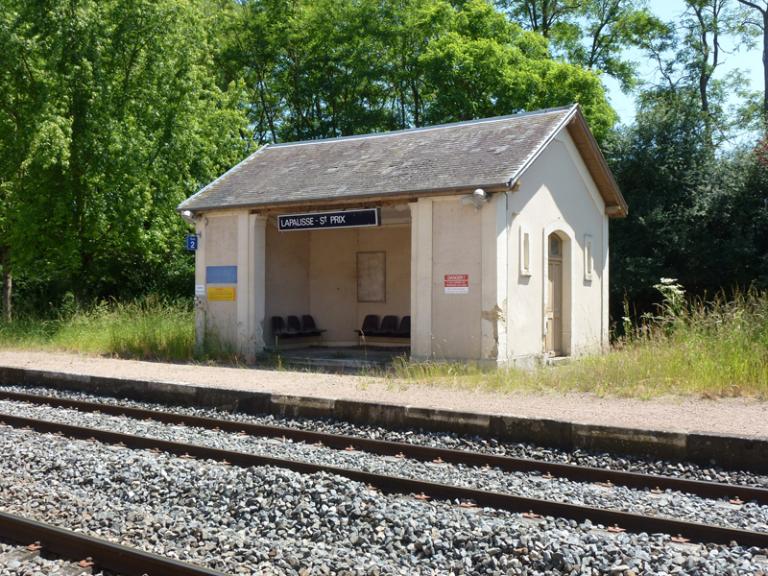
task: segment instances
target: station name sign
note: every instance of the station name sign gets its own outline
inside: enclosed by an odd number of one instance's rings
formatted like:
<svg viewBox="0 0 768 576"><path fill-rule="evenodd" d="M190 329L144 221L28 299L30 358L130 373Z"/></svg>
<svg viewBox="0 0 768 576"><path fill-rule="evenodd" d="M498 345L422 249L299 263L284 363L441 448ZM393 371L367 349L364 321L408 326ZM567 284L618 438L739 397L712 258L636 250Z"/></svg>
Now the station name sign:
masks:
<svg viewBox="0 0 768 576"><path fill-rule="evenodd" d="M371 227L380 225L379 212L377 208L350 210L342 211L279 215L277 219L279 231L286 231L365 227Z"/></svg>

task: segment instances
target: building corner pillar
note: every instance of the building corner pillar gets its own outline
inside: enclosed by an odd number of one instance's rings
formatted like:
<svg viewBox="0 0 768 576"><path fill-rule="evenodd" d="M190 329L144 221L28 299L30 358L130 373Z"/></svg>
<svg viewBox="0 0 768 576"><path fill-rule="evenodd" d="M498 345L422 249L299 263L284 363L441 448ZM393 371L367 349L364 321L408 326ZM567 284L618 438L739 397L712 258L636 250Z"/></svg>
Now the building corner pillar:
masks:
<svg viewBox="0 0 768 576"><path fill-rule="evenodd" d="M198 217L195 222L195 232L198 238L198 246L195 252L195 289L194 302L195 334L194 353L199 356L203 354L205 350L205 339L207 328L206 315L207 317L207 298L205 294L197 294L197 286L206 286L206 266L205 247L206 243L205 228L207 220L205 217Z"/></svg>
<svg viewBox="0 0 768 576"><path fill-rule="evenodd" d="M411 296L410 309L412 322L411 331L411 357L416 360L425 360L432 357L432 286L433 264L432 258L433 236L432 226L433 220L433 203L431 198L419 198L418 201L409 203L411 211Z"/></svg>
<svg viewBox="0 0 768 576"><path fill-rule="evenodd" d="M606 352L610 350L610 301L609 278L609 218L603 215L602 252L602 268L600 276L602 293L601 298L601 348L602 352Z"/></svg>
<svg viewBox="0 0 768 576"><path fill-rule="evenodd" d="M238 274L237 297L237 336L238 348L247 363L254 363L258 353L264 350L263 328L265 311L266 228L266 218L260 215L244 213L238 216Z"/></svg>
<svg viewBox="0 0 768 576"><path fill-rule="evenodd" d="M508 243L508 210L506 192L493 195L489 203L481 208L482 268L481 357L482 362L506 363L508 359L507 344Z"/></svg>

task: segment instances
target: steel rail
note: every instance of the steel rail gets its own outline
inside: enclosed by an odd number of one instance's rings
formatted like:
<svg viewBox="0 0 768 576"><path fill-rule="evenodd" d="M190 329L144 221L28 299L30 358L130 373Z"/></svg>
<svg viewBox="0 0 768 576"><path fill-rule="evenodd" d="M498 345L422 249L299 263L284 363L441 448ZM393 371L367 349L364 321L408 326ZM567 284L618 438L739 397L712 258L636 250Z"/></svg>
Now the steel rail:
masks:
<svg viewBox="0 0 768 576"><path fill-rule="evenodd" d="M157 450L180 456L214 460L241 467L272 466L307 474L322 473L337 475L373 486L386 493L411 494L423 494L430 498L459 502L469 502L476 506L493 508L513 512L533 512L537 514L571 519L581 522L587 520L606 526L616 526L629 531L679 535L692 541L728 544L735 541L743 546L754 546L768 548L768 532L765 533L692 522L657 516L644 516L638 514L488 491L357 470L201 446L115 432L14 416L0 412L0 423L45 433L62 434L72 438L87 439L139 449Z"/></svg>
<svg viewBox="0 0 768 576"><path fill-rule="evenodd" d="M227 576L222 572L193 565L140 550L7 513L0 511L0 538L22 544L40 543L42 550L75 562L89 558L97 570L107 570L125 576Z"/></svg>
<svg viewBox="0 0 768 576"><path fill-rule="evenodd" d="M254 436L286 438L307 443L320 443L333 449L346 449L350 447L374 454L388 456L401 455L406 458L427 462L441 460L448 463L479 467L488 466L495 467L507 472L537 472L582 482L610 483L632 488L665 489L680 491L706 498L725 499L738 499L768 505L768 489L633 472L620 471L569 464L555 463L532 459L502 456L470 451L422 446L401 442L394 442L283 427L196 416L139 408L0 390L0 399L26 402L39 405L48 405L74 409L84 412L95 412L138 419L150 419L164 423L191 426L207 429L217 429L228 432L246 433Z"/></svg>

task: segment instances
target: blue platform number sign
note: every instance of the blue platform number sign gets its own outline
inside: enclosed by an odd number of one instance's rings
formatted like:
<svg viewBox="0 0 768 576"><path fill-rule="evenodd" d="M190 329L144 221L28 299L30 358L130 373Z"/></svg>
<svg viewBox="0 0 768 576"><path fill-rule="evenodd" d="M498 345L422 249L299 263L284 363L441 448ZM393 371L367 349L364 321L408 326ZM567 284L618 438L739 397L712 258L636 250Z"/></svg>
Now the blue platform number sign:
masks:
<svg viewBox="0 0 768 576"><path fill-rule="evenodd" d="M187 234L185 240L186 250L195 252L198 249L199 239L196 234Z"/></svg>

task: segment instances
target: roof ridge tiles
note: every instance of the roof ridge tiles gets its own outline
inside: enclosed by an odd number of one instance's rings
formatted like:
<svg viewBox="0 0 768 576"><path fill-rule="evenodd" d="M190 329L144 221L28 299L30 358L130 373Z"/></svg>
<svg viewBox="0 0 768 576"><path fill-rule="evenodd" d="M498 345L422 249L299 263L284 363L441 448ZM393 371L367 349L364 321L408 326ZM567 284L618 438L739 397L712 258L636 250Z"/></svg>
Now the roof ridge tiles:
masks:
<svg viewBox="0 0 768 576"><path fill-rule="evenodd" d="M388 137L421 132L490 123L522 118L539 115L551 114L557 112L569 112L579 104L572 104L567 106L555 107L538 110L521 112L512 114L439 124L380 132L304 140L269 144L270 149L284 148L294 146L332 143L372 138Z"/></svg>

